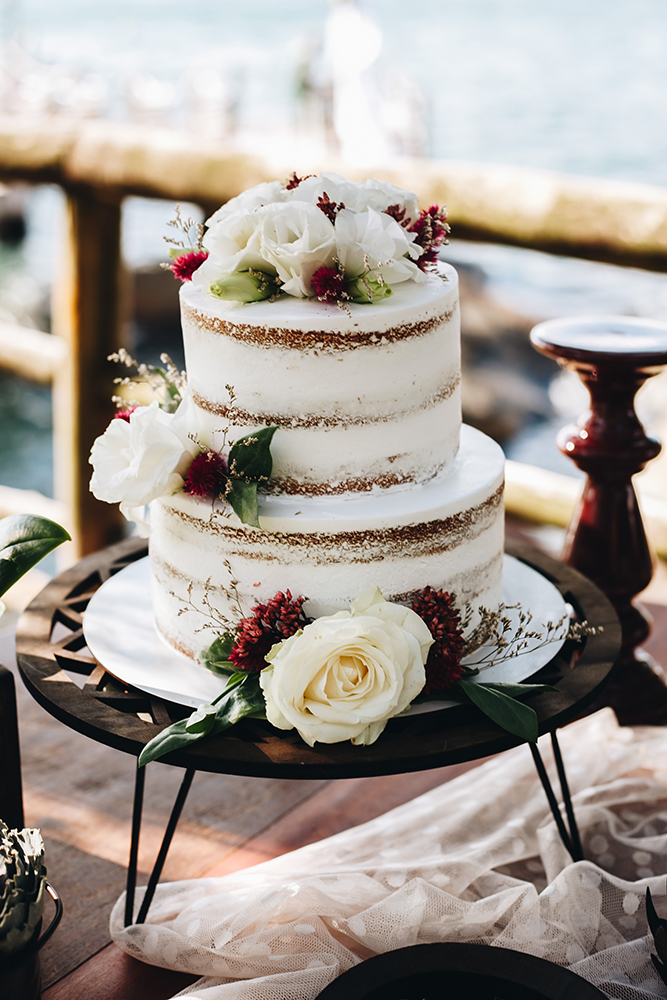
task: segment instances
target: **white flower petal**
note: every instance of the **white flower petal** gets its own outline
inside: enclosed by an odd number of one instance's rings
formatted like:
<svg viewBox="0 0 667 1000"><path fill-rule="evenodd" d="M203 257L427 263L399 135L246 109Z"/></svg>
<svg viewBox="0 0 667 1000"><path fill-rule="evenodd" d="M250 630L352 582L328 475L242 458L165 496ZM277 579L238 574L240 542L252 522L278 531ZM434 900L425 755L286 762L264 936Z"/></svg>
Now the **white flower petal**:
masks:
<svg viewBox="0 0 667 1000"><path fill-rule="evenodd" d="M388 719L406 709L425 684L424 662L432 639L423 621L410 609L384 601L380 590L362 593L350 611L320 618L272 650L272 664L260 676L269 721L280 728L296 728L305 742L312 746L316 742L331 743L349 739L364 743L372 742L380 735Z"/></svg>

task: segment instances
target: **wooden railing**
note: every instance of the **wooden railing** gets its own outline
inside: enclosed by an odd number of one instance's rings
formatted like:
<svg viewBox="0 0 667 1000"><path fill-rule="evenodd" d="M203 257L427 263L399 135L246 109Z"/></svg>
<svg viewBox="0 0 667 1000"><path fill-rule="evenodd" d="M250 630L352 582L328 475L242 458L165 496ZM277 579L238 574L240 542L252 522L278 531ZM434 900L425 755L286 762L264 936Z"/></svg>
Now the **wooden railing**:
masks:
<svg viewBox="0 0 667 1000"><path fill-rule="evenodd" d="M271 156L257 157L232 146L201 144L192 135L169 131L153 132L103 121L74 126L57 120L35 126L14 118L0 118L0 180L58 184L66 194L67 220L60 257L60 272L53 289L52 334L44 334L5 324L0 326L0 367L42 382L52 381L54 395L55 483L58 506L44 499L43 507L63 517L74 538L70 559L98 549L117 539L123 527L115 507L97 502L88 491L90 445L108 424L113 375L106 356L120 345L123 294L120 243L122 199L132 195L196 202L208 212L251 185L267 180L330 169L352 177L381 176L404 188L416 191L422 204L446 203L457 238L480 240L667 272L667 189L562 175L513 167L422 160L360 170L334 161L318 162L297 157L287 164ZM17 491L0 493L0 511L17 504Z"/></svg>

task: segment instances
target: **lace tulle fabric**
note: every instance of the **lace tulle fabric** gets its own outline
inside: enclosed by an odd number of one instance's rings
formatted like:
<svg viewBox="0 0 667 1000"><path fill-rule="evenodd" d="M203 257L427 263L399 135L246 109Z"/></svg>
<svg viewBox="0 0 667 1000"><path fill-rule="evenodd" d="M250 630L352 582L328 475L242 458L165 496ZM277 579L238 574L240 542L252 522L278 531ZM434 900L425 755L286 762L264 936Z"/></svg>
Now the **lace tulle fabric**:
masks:
<svg viewBox="0 0 667 1000"><path fill-rule="evenodd" d="M519 747L371 822L247 870L217 879L199 879L159 886L146 924L123 927L124 896L117 902L111 917L112 938L126 952L148 963L201 975L199 982L177 995L204 1000L313 1000L332 979L365 957L409 945L442 941L483 943L525 951L567 967L619 1000L647 1000L667 993L649 958L653 948L645 917L644 892L649 885L659 913L667 917L667 730L656 728L619 729L609 709L562 730L560 739L587 861L573 864L559 838L527 746ZM548 761L551 746L543 740L541 754Z"/></svg>

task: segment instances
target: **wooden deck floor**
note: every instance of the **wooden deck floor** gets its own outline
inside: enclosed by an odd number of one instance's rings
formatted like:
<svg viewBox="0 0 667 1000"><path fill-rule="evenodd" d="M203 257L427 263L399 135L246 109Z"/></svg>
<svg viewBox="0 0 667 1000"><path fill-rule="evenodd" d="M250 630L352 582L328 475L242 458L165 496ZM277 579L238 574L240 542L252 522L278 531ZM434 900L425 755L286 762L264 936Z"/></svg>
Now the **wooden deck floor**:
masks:
<svg viewBox="0 0 667 1000"><path fill-rule="evenodd" d="M135 759L75 734L43 712L17 681L22 754L26 824L41 827L46 844L49 875L63 898L65 913L60 929L42 952L44 1000L157 1000L173 996L193 978L141 964L109 943L108 920L111 907L124 888ZM164 880L223 874L249 866L370 819L477 765L471 764L403 776L315 782L286 781L197 774L164 870ZM182 772L156 763L148 771L139 869L144 874L150 870ZM662 567L646 595L656 622L647 648L667 665L667 571ZM0 661L12 667L12 633L5 627L0 634Z"/></svg>

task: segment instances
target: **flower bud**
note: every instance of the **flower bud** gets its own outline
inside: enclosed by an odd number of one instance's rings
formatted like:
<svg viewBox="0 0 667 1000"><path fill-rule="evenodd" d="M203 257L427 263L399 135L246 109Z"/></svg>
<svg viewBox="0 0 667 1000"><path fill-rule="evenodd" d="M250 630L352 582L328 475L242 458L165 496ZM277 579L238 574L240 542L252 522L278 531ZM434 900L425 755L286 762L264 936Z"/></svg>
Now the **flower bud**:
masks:
<svg viewBox="0 0 667 1000"><path fill-rule="evenodd" d="M375 303L381 301L385 298L392 295L392 290L388 285L369 275L363 275L350 281L346 286L346 291L350 301L355 303L362 304Z"/></svg>
<svg viewBox="0 0 667 1000"><path fill-rule="evenodd" d="M210 293L221 299L244 303L262 301L278 293L278 286L275 278L258 271L251 270L235 272L224 278L213 282L210 286Z"/></svg>

